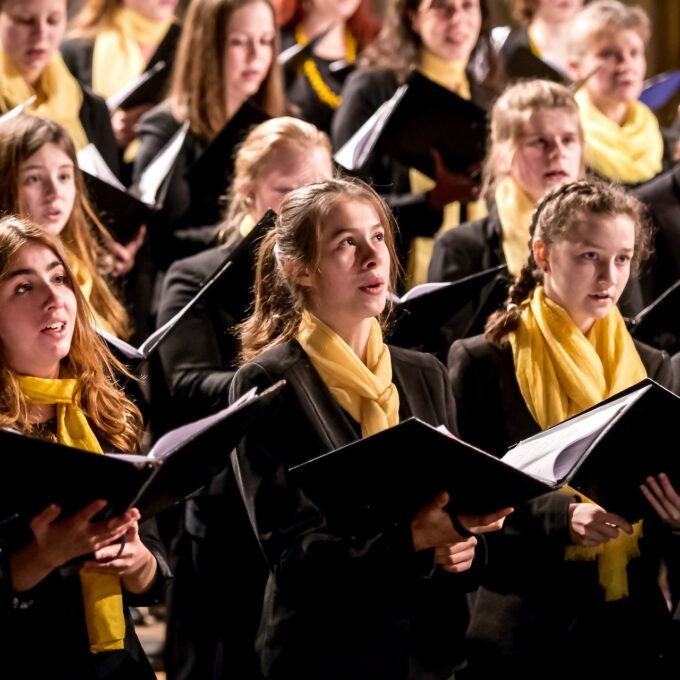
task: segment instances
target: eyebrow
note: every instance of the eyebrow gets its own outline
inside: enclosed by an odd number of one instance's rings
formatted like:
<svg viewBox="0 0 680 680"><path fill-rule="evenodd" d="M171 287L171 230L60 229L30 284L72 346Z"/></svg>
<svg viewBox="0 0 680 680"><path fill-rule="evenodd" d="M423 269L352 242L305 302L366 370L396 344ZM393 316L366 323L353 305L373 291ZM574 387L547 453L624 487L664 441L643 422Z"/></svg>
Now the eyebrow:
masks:
<svg viewBox="0 0 680 680"><path fill-rule="evenodd" d="M30 165L24 165L21 169L21 173L27 170L38 169L42 169L46 167L45 165L35 164ZM74 163L71 162L67 163L59 164L58 169L67 168L74 168Z"/></svg>
<svg viewBox="0 0 680 680"><path fill-rule="evenodd" d="M22 269L18 269L13 271L8 275L6 280L9 280L18 276L27 275L37 275L38 273L35 269L27 268ZM55 260L46 267L46 271L50 271L59 266L63 266L63 262L59 260Z"/></svg>
<svg viewBox="0 0 680 680"><path fill-rule="evenodd" d="M332 240L342 234L346 233L355 234L360 232L361 230L348 227L340 227L332 233L329 238ZM382 223L378 222L369 227L369 230L373 230L376 228L380 228L384 230Z"/></svg>

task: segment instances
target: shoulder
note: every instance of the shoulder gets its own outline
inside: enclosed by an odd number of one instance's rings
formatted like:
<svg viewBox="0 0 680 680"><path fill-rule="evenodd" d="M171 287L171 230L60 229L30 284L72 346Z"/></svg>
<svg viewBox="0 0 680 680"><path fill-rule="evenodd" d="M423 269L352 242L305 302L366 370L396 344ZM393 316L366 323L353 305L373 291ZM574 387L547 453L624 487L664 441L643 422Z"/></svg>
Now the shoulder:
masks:
<svg viewBox="0 0 680 680"><path fill-rule="evenodd" d="M485 245L491 235L496 231L498 223L497 214L493 210L486 217L477 220L466 222L441 234L435 241L435 246L446 247L468 247L481 246Z"/></svg>
<svg viewBox="0 0 680 680"><path fill-rule="evenodd" d="M674 186L674 170L669 170L642 185L641 187L637 188L632 192L637 198L653 208L653 202L660 197L673 192Z"/></svg>
<svg viewBox="0 0 680 680"><path fill-rule="evenodd" d="M670 357L666 351L660 350L634 339L633 341L640 357L649 377L665 387L671 388L673 381L673 371Z"/></svg>
<svg viewBox="0 0 680 680"><path fill-rule="evenodd" d="M385 68L368 68L364 69L359 69L350 75L347 80L345 86L345 93L362 92L374 99L382 98L387 99L395 92L398 86L398 82L396 73L393 69Z"/></svg>
<svg viewBox="0 0 680 680"><path fill-rule="evenodd" d="M220 264L225 260L229 252L228 248L211 248L197 254L174 261L169 268L166 275L166 281L171 282L178 278L189 278L194 279L199 282L203 280L210 274L215 271Z"/></svg>
<svg viewBox="0 0 680 680"><path fill-rule="evenodd" d="M484 334L474 336L458 340L453 343L449 352L448 361L449 369L455 364L464 363L474 363L479 366L485 364L491 366L498 366L512 359L510 346L506 345L501 348L487 341Z"/></svg>
<svg viewBox="0 0 680 680"><path fill-rule="evenodd" d="M94 44L92 40L88 40L83 38L73 38L63 41L59 48L65 63L74 76L85 83L90 84L91 80L92 60Z"/></svg>
<svg viewBox="0 0 680 680"><path fill-rule="evenodd" d="M151 109L140 118L139 125L139 134L151 134L166 138L170 137L180 128L181 124L176 120L171 111L169 103L163 102Z"/></svg>
<svg viewBox="0 0 680 680"><path fill-rule="evenodd" d="M430 375L445 374L445 370L443 365L436 357L431 354L389 345L389 349L392 363L394 370L416 371L421 373Z"/></svg>
<svg viewBox="0 0 680 680"><path fill-rule="evenodd" d="M289 339L269 349L254 359L244 364L239 368L234 377L233 389L237 396L254 385L262 386L272 384L283 378L290 369L301 361L306 360L306 355L297 341Z"/></svg>

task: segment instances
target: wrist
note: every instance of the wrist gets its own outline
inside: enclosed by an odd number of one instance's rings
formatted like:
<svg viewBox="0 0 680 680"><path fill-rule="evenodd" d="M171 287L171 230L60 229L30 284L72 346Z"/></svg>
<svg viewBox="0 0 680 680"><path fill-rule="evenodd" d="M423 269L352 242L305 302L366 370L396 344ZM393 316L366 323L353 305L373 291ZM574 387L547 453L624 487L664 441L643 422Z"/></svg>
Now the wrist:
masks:
<svg viewBox="0 0 680 680"><path fill-rule="evenodd" d="M125 590L132 594L142 594L150 589L155 579L157 568L156 557L144 546L145 554L145 558L138 567L127 574L121 576L121 582Z"/></svg>

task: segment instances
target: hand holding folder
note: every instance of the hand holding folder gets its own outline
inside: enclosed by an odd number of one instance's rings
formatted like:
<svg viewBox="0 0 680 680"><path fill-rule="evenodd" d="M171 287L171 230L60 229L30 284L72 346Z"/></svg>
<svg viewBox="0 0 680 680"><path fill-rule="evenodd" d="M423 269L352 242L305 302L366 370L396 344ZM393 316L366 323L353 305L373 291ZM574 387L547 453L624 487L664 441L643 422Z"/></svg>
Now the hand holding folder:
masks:
<svg viewBox="0 0 680 680"><path fill-rule="evenodd" d="M628 390L558 425L516 444L501 460L413 417L391 428L291 468L289 474L321 508L329 500L340 507L370 506L388 522L410 518L443 490L450 495L449 509L452 514L484 515L508 507L513 507L545 493L559 489L568 484L609 511L634 522L641 518L656 518L655 512L638 487L649 476L665 472L677 490L680 486L680 461L675 454L675 424L680 416L680 398L648 378Z"/></svg>

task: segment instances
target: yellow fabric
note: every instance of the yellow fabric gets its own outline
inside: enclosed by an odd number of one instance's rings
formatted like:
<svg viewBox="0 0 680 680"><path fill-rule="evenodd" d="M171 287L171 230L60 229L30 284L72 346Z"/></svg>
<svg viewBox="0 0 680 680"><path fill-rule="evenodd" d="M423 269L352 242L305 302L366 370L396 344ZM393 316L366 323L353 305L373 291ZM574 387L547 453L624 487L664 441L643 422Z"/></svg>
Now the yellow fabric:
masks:
<svg viewBox="0 0 680 680"><path fill-rule="evenodd" d="M365 364L338 334L311 313L304 311L297 337L298 341L335 399L361 425L362 437L366 437L399 423L399 395L392 381L392 367L389 349L384 343L380 326L376 319L372 319Z"/></svg>
<svg viewBox="0 0 680 680"><path fill-rule="evenodd" d="M114 12L110 26L100 30L94 42L92 69L92 80L93 90L105 98L110 97L138 77L145 69L147 62L142 53L140 46L155 46L159 44L167 32L172 22L151 20L131 9L120 7Z"/></svg>
<svg viewBox="0 0 680 680"><path fill-rule="evenodd" d="M530 300L524 302L519 327L508 335L513 353L515 372L522 396L532 416L542 429L546 429L588 408L644 379L646 372L618 308L614 307L605 318L596 320L586 337L577 327L563 308L545 296L543 286L537 286Z"/></svg>
<svg viewBox="0 0 680 680"><path fill-rule="evenodd" d="M248 235L256 225L255 221L250 214L246 214L242 219L239 229L240 235L244 238L248 236Z"/></svg>
<svg viewBox="0 0 680 680"><path fill-rule="evenodd" d="M596 320L586 337L576 326L563 308L546 297L542 287L538 285L529 301L524 302L519 327L507 336L512 347L516 378L523 398L532 416L542 429L546 429L596 404L645 378L646 371L618 309L614 307L604 319ZM626 567L630 559L639 555L638 539L642 534L642 525L638 523L632 536L620 531L617 538L596 547L567 546L564 560L598 560L599 581L605 590L606 601L627 597L628 585Z"/></svg>
<svg viewBox="0 0 680 680"><path fill-rule="evenodd" d="M585 90L580 90L575 96L579 109L585 136L585 145L584 154L587 165L600 175L629 184L633 184L649 180L662 170L663 142L657 118L647 106L638 101L631 102L626 119L621 126L608 118L591 103Z"/></svg>
<svg viewBox="0 0 680 680"><path fill-rule="evenodd" d="M26 82L4 50L0 46L0 106L4 112L22 104L35 94L38 99L26 108L26 112L56 121L68 131L78 151L87 145L88 139L79 117L83 101L83 92L77 81L71 74L59 53L55 53L49 63L43 70L34 88Z"/></svg>
<svg viewBox="0 0 680 680"><path fill-rule="evenodd" d="M541 58L541 52L538 46L532 36L531 31L530 25L527 29L527 35L528 39L529 47L532 53L539 58Z"/></svg>
<svg viewBox="0 0 680 680"><path fill-rule="evenodd" d="M643 521L639 521L633 525L633 534L628 534L620 530L617 538L610 540L606 543L591 547L572 545L565 547L565 561L598 561L598 572L599 582L605 592L605 601L613 601L621 599L629 595L627 572L627 565L630 560L640 556L639 540L643 535ZM593 503L593 501L573 488L566 486L560 490L578 495L583 502Z"/></svg>
<svg viewBox="0 0 680 680"><path fill-rule="evenodd" d="M115 336L116 334L111 324L95 310L90 302L90 298L93 287L93 279L91 274L83 261L72 252L68 250L69 261L69 265L73 272L75 280L83 295L90 305L90 310L94 318L96 326L110 334Z"/></svg>
<svg viewBox="0 0 680 680"><path fill-rule="evenodd" d="M80 577L90 649L94 653L124 648L125 626L121 586L119 577L113 575L90 572L81 572ZM76 379L44 379L27 376L19 376L19 384L27 399L34 404L57 404L57 439L61 444L101 454L102 450L83 413L75 406L74 399L78 384Z"/></svg>
<svg viewBox="0 0 680 680"><path fill-rule="evenodd" d="M419 70L427 77L440 85L449 89L465 99L470 99L470 86L466 74L467 60L447 61L440 58L425 48L421 48ZM427 273L435 239L427 237L416 237L411 241L406 268L406 286L408 288L427 282ZM436 186L433 179L414 168L409 168L409 181L411 193L415 194L428 192ZM443 218L438 234L443 232L460 224L460 202L452 202L443 207ZM467 219L472 220L486 216L486 202L482 199L467 204Z"/></svg>
<svg viewBox="0 0 680 680"><path fill-rule="evenodd" d="M511 177L506 177L499 184L495 192L495 200L502 232L502 246L508 269L513 276L517 276L528 260L531 217L535 207L532 201Z"/></svg>

